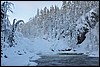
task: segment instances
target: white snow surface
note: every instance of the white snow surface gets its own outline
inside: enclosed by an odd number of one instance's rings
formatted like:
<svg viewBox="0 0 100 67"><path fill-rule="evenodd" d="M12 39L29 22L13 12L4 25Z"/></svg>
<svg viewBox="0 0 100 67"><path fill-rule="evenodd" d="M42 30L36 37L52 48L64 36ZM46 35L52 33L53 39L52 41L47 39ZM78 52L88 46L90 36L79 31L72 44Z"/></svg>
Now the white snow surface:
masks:
<svg viewBox="0 0 100 67"><path fill-rule="evenodd" d="M41 57L39 57L39 56L35 54L33 48L33 44L32 46L33 43L29 41L29 39L23 37L21 33L16 32L15 39L15 40L17 43L18 44L14 46L16 47L12 47L4 48L3 51L3 55L6 55L8 57L6 58L3 56L1 59L1 66L35 66L38 64L36 62L32 62L28 61L31 59L32 60L36 60ZM7 44L6 42L5 44ZM19 55L20 54L22 55Z"/></svg>
<svg viewBox="0 0 100 67"><path fill-rule="evenodd" d="M67 46L64 40L59 40L53 39L49 41L41 38L35 38L33 42L33 46L35 53L40 54L55 54L59 52L58 50L62 50L63 49L69 48L68 45ZM54 51L52 51L53 48Z"/></svg>
<svg viewBox="0 0 100 67"><path fill-rule="evenodd" d="M35 66L38 64L34 62L30 62L30 60L36 60L40 58L40 56L36 54L43 54L41 55L45 54L45 55L49 54L49 55L58 53L59 51L58 50L64 49L68 47L65 43L64 40L57 40L53 39L50 41L44 39L38 38L40 37L33 39L35 40L31 42L28 38L23 37L23 35L21 33L17 32L16 31L15 37L15 41L17 44L13 47L9 47L3 48L3 57L1 59L1 66ZM54 52L50 49L54 49L55 51ZM7 58L4 57L6 54ZM6 43L4 43L7 45L10 45ZM20 54L22 55L19 55Z"/></svg>

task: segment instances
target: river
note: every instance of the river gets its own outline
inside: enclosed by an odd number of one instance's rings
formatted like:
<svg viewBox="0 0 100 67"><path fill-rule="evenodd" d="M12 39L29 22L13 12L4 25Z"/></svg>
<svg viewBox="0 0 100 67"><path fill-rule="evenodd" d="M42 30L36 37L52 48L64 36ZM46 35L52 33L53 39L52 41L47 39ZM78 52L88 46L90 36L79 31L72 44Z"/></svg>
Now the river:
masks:
<svg viewBox="0 0 100 67"><path fill-rule="evenodd" d="M90 57L83 55L42 55L41 58L40 58L37 60L34 61L39 64L36 66L99 66L99 57Z"/></svg>

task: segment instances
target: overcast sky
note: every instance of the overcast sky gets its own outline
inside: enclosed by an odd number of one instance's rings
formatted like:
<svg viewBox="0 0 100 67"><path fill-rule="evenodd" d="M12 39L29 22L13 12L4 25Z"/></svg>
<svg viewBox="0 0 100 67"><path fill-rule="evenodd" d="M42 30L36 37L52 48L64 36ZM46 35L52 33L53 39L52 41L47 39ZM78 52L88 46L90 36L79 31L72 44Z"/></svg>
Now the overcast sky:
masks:
<svg viewBox="0 0 100 67"><path fill-rule="evenodd" d="M42 9L46 6L48 8L49 8L53 5L56 5L61 8L61 6L62 2L60 1L9 1L12 2L14 4L15 8L12 9L14 13L13 14L9 12L8 14L10 15L9 20L11 21L11 25L14 18L15 18L19 20L21 19L25 21L26 23L28 21L30 17L34 17L36 15L37 9L38 8L41 10Z"/></svg>

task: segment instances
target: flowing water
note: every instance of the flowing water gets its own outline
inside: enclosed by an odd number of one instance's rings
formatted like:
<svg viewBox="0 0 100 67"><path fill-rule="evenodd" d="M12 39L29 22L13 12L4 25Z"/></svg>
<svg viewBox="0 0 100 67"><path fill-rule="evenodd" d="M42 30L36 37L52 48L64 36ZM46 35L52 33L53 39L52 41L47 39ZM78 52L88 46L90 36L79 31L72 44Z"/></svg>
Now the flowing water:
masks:
<svg viewBox="0 0 100 67"><path fill-rule="evenodd" d="M42 55L40 59L34 61L37 63L39 64L36 66L99 66L99 57L89 57L85 55Z"/></svg>

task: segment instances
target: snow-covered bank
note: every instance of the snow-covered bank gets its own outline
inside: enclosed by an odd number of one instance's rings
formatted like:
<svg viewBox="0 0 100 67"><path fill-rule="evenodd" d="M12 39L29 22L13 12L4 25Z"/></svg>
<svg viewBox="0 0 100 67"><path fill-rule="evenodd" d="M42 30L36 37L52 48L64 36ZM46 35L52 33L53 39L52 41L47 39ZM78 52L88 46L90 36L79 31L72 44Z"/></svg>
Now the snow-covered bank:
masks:
<svg viewBox="0 0 100 67"><path fill-rule="evenodd" d="M33 46L35 53L40 54L57 54L60 50L69 49L70 48L66 43L64 40L50 39L50 41L40 38L35 38L33 42Z"/></svg>
<svg viewBox="0 0 100 67"><path fill-rule="evenodd" d="M37 55L36 55L33 49L33 43L28 39L22 36L22 34L18 32L16 32L15 37L15 41L16 43L14 47L9 47L3 48L3 57L1 59L1 66L35 66L38 64L34 62L30 62L30 60L38 60L36 59L41 58ZM5 43L6 45L8 44L6 43Z"/></svg>
<svg viewBox="0 0 100 67"><path fill-rule="evenodd" d="M100 50L91 52L92 53L88 56L90 57L99 57L99 51Z"/></svg>
<svg viewBox="0 0 100 67"><path fill-rule="evenodd" d="M32 66L30 65L35 66L37 65L37 63L33 62L31 62L29 60L31 56L34 56L34 60L38 59L36 57L38 56L33 54L31 55L27 54L25 55L18 55L8 56L7 54L8 58L1 58L1 66L29 66L27 65Z"/></svg>
<svg viewBox="0 0 100 67"><path fill-rule="evenodd" d="M52 43L51 43L46 40L39 38L35 38L33 44L33 46L35 53L40 54L47 54L52 52L50 48L51 48Z"/></svg>

